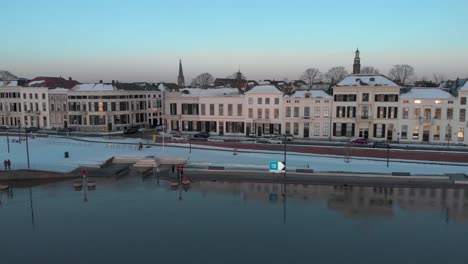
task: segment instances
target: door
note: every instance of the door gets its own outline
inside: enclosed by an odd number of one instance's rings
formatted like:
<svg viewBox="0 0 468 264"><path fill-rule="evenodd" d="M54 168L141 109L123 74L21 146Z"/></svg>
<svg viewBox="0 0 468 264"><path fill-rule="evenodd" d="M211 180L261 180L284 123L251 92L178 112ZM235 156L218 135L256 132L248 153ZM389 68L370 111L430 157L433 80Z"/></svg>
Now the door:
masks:
<svg viewBox="0 0 468 264"><path fill-rule="evenodd" d="M430 127L429 125L424 125L423 128L423 140L424 142L428 142L429 141Z"/></svg>
<svg viewBox="0 0 468 264"><path fill-rule="evenodd" d="M219 135L224 135L224 122L219 122Z"/></svg>

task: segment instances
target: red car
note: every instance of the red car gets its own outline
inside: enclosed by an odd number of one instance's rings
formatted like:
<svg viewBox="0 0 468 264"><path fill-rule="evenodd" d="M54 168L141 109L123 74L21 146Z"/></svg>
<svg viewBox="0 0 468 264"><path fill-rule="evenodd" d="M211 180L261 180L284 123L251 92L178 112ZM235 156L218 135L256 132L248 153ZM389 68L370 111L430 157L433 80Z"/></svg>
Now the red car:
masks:
<svg viewBox="0 0 468 264"><path fill-rule="evenodd" d="M356 144L368 144L368 140L364 138L355 138L357 139L353 139L351 142L351 143Z"/></svg>

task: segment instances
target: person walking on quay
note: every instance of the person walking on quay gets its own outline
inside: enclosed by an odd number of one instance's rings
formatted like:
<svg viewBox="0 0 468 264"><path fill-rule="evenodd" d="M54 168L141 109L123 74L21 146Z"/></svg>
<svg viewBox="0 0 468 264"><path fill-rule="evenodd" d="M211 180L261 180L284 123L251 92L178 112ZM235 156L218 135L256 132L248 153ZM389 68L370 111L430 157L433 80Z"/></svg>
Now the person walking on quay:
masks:
<svg viewBox="0 0 468 264"><path fill-rule="evenodd" d="M139 147L140 152L143 148L143 145L140 141L139 146Z"/></svg>
<svg viewBox="0 0 468 264"><path fill-rule="evenodd" d="M172 168L172 173L176 172L175 171L175 165L173 163Z"/></svg>
<svg viewBox="0 0 468 264"><path fill-rule="evenodd" d="M181 176L183 176L183 170L184 168L182 164L180 168L181 168Z"/></svg>
<svg viewBox="0 0 468 264"><path fill-rule="evenodd" d="M7 162L8 170L11 170L11 162L8 158Z"/></svg>
<svg viewBox="0 0 468 264"><path fill-rule="evenodd" d="M6 160L5 159L3 163L4 165L4 170L6 171L8 167L8 161Z"/></svg>

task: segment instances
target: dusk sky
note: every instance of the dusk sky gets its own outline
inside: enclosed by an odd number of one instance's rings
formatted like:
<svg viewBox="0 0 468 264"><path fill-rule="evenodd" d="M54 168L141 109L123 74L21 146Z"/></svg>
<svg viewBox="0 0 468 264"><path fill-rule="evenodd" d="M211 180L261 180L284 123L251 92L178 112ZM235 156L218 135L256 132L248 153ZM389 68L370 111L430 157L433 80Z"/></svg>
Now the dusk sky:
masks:
<svg viewBox="0 0 468 264"><path fill-rule="evenodd" d="M431 79L434 72L441 73L450 78L468 77L468 1L461 0L429 1L394 0L390 1L343 1L339 0L297 1L250 1L246 0L228 1L185 1L47 0L3 0L0 5L2 12L0 20L3 27L0 45L0 70L7 70L21 77L32 78L38 76L71 76L81 82L108 81L113 79L123 81L176 82L178 71L178 60L182 58L186 83L201 72L208 72L217 77L224 77L240 69L250 79L297 79L306 68L317 67L323 72L334 66L344 66L351 72L355 48L360 47L362 66L374 66L386 75L393 64L408 64L414 67L419 78L425 76Z"/></svg>

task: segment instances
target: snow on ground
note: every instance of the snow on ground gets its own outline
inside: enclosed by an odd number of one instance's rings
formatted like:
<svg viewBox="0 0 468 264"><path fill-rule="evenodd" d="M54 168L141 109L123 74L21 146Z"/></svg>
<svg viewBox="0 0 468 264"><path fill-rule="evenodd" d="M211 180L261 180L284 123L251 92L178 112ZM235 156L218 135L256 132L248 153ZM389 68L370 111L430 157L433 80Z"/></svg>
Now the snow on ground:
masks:
<svg viewBox="0 0 468 264"><path fill-rule="evenodd" d="M49 137L51 138L37 138L28 141L29 147L30 165L31 169L64 172L69 172L81 165L97 165L114 156L124 156L143 157L147 156L164 157L187 157L190 164L201 164L223 165L229 168L239 168L244 164L249 167L267 168L270 161L282 161L284 157L283 151L263 151L239 150L238 155L233 155L232 149L215 148L206 146L200 149L193 146L189 154L188 142L163 146L144 147L142 151L139 151L137 145L108 143L106 138L83 138L100 142L86 142L70 139ZM287 159L288 168L292 171L295 167L304 168L308 167L317 171L338 171L383 173L400 172L409 172L413 174L429 174L464 173L468 170L468 166L444 165L435 165L390 161L390 165L387 169L385 160L368 160L351 158L350 163L346 163L344 157L321 156L299 153L288 152ZM0 161L10 159L12 163L12 169L27 169L26 144L23 140L22 144L10 142L10 153L7 153L6 137L1 137L0 142ZM112 139L113 142L126 143L135 143L142 142L146 144L145 140L130 138L125 139ZM70 158L63 157L66 151L70 153ZM10 141L17 138L10 137Z"/></svg>

